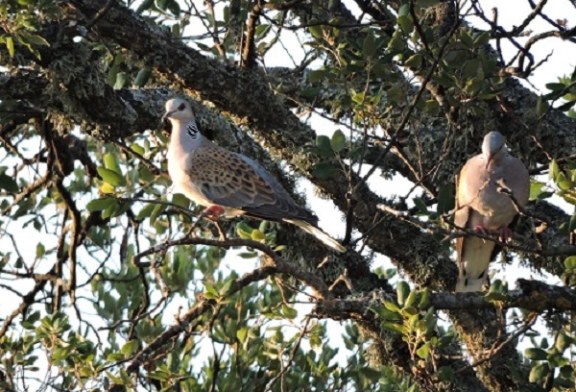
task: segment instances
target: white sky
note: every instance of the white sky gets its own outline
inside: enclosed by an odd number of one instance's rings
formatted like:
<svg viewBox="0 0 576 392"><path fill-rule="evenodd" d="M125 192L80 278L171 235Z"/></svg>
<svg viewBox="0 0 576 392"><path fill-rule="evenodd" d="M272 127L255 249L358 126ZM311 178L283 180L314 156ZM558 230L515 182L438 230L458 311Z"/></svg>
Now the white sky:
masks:
<svg viewBox="0 0 576 392"><path fill-rule="evenodd" d="M576 64L574 45L559 39L552 38L535 45L531 51L537 60L552 53L550 60L539 68L530 79L531 83L543 93L545 83L555 82L560 75L571 74ZM344 226L341 215L333 206L331 202L312 197L313 192L307 191L310 196L308 205L320 218L320 226L337 238L343 238ZM488 11L494 6L498 7L501 23L507 28L520 23L530 10L526 1L510 1L482 0L483 8ZM568 26L572 26L576 21L576 15L573 7L568 0L555 0L548 3L544 12L554 19L568 19ZM36 244L40 239L34 231L17 228L12 222L9 227L2 228L16 234L18 243L24 241L29 245L20 249L24 258L30 260L34 258ZM241 259L234 257L226 257L222 264L223 270L234 270L240 274L251 271L258 266L259 261ZM369 180L375 189L393 189L398 194L404 194L411 185L399 178L392 181L385 181L375 175ZM267 67L284 66L292 64L279 44L267 56L266 63ZM531 277L532 273L523 268L507 267L504 272L496 274L498 278L509 277L510 284L520 277ZM324 119L314 116L311 122L312 127L320 134L330 135L337 127ZM341 346L340 323L328 320L328 326L331 333L330 340L331 346ZM8 294L3 299L4 304L0 309L0 317L5 317L21 300ZM300 44L294 37L284 36L283 41L285 47L289 48L292 57L299 59ZM179 305L187 306L187 300L176 301L166 312L165 319L170 325ZM539 17L530 25L534 32L550 30L550 26ZM390 266L384 257L378 257L373 266ZM492 263L491 271L502 270L502 263ZM5 237L0 239L0 245L4 249L9 245ZM306 314L307 310L300 306L300 315ZM304 190L311 188L301 183ZM24 293L28 288L19 287ZM198 1L198 7L202 9L202 4ZM463 9L470 2L464 2ZM483 24L479 22L478 27L483 28ZM510 146L513 152L515 146ZM342 355L341 360L346 359Z"/></svg>

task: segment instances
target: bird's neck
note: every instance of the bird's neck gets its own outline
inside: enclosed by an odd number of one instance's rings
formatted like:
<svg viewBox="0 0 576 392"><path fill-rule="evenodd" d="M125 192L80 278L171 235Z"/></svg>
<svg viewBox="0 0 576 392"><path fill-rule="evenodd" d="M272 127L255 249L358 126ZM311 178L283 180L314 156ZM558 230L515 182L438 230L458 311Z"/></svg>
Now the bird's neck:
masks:
<svg viewBox="0 0 576 392"><path fill-rule="evenodd" d="M499 166L502 161L506 159L508 152L504 149L499 150L495 155L493 155L489 163L488 167L492 167L493 168ZM484 159L487 160L487 155L484 155Z"/></svg>
<svg viewBox="0 0 576 392"><path fill-rule="evenodd" d="M194 120L190 120L189 122L184 122L176 121L172 123L172 129L169 149L181 149L188 152L198 147L203 141L203 136L200 132Z"/></svg>

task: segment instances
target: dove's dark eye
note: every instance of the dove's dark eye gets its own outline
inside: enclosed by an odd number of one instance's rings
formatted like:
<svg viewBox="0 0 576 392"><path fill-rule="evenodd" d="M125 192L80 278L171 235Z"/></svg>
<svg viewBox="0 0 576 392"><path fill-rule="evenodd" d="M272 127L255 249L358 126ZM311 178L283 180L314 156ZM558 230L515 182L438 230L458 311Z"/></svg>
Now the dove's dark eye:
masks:
<svg viewBox="0 0 576 392"><path fill-rule="evenodd" d="M183 103L179 105L178 109L179 111L183 111L185 108L185 104Z"/></svg>

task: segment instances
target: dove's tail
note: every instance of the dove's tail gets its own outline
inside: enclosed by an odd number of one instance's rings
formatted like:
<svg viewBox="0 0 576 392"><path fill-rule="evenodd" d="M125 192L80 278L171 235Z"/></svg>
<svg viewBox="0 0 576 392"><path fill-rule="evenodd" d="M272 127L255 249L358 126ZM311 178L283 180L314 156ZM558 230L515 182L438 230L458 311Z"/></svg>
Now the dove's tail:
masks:
<svg viewBox="0 0 576 392"><path fill-rule="evenodd" d="M483 278L477 279L467 278L463 276L459 276L456 285L455 292L478 292L482 291L485 284L487 284L487 279Z"/></svg>
<svg viewBox="0 0 576 392"><path fill-rule="evenodd" d="M312 235L329 247L338 252L343 253L348 250L336 240L326 233L319 228L305 221L297 219L283 219L287 222L293 224L297 226L308 233Z"/></svg>
<svg viewBox="0 0 576 392"><path fill-rule="evenodd" d="M495 243L491 241L487 241L477 237L469 236L462 238L462 247L459 259L459 274L455 290L457 292L469 292L482 291L482 286L488 282L488 270L490 262L495 258Z"/></svg>

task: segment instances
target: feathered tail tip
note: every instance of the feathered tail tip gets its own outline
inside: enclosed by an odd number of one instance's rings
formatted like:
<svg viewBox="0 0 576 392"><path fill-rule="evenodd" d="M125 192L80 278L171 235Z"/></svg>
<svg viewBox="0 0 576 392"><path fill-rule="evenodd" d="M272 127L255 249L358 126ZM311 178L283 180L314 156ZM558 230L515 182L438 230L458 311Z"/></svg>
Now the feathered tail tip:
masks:
<svg viewBox="0 0 576 392"><path fill-rule="evenodd" d="M285 221L289 223L293 224L315 237L323 243L337 252L344 253L348 250L336 240L326 233L319 228L307 222L300 220L290 220L286 219Z"/></svg>
<svg viewBox="0 0 576 392"><path fill-rule="evenodd" d="M488 283L485 278L471 279L473 278L467 278L463 275L459 275L456 285L455 292L479 292L483 291L483 286Z"/></svg>

